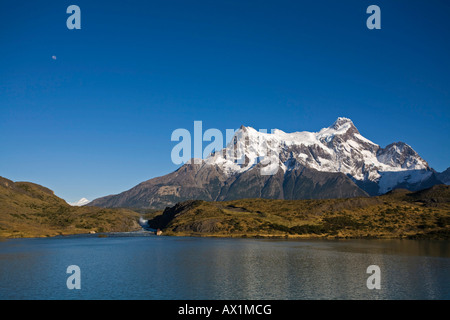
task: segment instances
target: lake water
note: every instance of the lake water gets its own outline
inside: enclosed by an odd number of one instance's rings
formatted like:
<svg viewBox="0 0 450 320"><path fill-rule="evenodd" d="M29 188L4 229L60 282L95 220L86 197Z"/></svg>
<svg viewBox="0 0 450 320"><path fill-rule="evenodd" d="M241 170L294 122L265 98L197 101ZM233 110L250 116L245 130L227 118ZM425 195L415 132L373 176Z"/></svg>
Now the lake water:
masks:
<svg viewBox="0 0 450 320"><path fill-rule="evenodd" d="M266 299L276 300L327 299L450 299L450 241L379 240L313 241L171 237L159 237L144 233L110 235L104 239L96 235L52 238L22 239L0 241L0 299L167 299L171 300ZM371 265L379 265L381 289L368 290L366 283L368 277L367 268ZM69 265L77 265L80 269L80 290L67 288L66 282L70 274L66 273Z"/></svg>

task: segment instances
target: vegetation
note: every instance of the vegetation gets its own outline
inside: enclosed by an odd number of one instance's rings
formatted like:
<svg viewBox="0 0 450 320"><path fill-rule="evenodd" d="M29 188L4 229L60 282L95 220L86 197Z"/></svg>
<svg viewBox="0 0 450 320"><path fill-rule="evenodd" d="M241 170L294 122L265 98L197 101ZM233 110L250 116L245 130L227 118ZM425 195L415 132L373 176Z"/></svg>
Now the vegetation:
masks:
<svg viewBox="0 0 450 320"><path fill-rule="evenodd" d="M397 190L379 197L318 200L286 200L248 199L222 202L188 201L167 209L161 214L154 217L150 222L151 227L163 229L166 235L222 236L231 237L273 237L296 238L415 238L450 239L450 187L442 185L418 192L410 192L406 190Z"/></svg>
<svg viewBox="0 0 450 320"><path fill-rule="evenodd" d="M138 213L133 210L123 209L107 209L95 207L72 207L63 200L55 196L51 190L35 184L23 182L14 182L0 177L0 238L29 237L37 237L97 232L115 232L139 230L138 219L140 215L149 220L150 227L163 230L166 235L210 236L229 237L271 237L294 238L402 238L425 239L450 239L450 186L441 185L417 192L410 192L406 190L396 190L383 196L340 199L316 200L286 200L248 199L219 202L211 202L195 200L180 203L163 211L145 210Z"/></svg>
<svg viewBox="0 0 450 320"><path fill-rule="evenodd" d="M25 182L14 182L0 177L0 238L39 237L96 232L111 232L128 231L140 229L137 221L140 215L134 211L123 209L108 209L93 207L72 207L63 200L54 195L51 190L36 184Z"/></svg>

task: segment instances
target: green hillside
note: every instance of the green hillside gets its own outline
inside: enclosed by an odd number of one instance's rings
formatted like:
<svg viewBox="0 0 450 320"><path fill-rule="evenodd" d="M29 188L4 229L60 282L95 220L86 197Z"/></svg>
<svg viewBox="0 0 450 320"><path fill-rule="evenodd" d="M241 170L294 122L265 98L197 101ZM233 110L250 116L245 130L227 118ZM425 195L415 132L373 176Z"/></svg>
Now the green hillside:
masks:
<svg viewBox="0 0 450 320"><path fill-rule="evenodd" d="M140 229L137 221L140 215L130 210L120 209L108 209L93 207L72 207L63 200L54 195L53 191L39 185L27 182L16 182L0 177L0 237L8 238L25 237L39 237L96 232L132 231Z"/></svg>

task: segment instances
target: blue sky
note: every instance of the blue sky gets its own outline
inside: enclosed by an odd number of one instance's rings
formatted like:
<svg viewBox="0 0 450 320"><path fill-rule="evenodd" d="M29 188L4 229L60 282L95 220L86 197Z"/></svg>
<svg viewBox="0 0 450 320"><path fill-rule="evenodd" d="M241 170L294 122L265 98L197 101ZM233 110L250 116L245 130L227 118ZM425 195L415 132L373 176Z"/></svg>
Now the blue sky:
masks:
<svg viewBox="0 0 450 320"><path fill-rule="evenodd" d="M450 108L450 3L446 1L361 0L275 1L218 0L212 1L167 0L153 1L26 1L16 0L2 3L0 7L0 175L15 181L31 181L51 188L59 196L69 201L85 197L91 200L101 196L122 192L147 179L169 173L178 167L171 162L170 153L176 143L170 141L171 132L180 127L193 131L194 120L202 120L204 130L214 127L223 131L245 125L260 129L280 129L286 131L317 131L332 124L338 116L350 117L363 135L383 147L392 142L401 141L408 143L436 170L443 172L450 164L449 132ZM67 6L75 4L81 8L81 30L70 30L66 28ZM374 3L381 8L381 30L368 30L366 8Z"/></svg>

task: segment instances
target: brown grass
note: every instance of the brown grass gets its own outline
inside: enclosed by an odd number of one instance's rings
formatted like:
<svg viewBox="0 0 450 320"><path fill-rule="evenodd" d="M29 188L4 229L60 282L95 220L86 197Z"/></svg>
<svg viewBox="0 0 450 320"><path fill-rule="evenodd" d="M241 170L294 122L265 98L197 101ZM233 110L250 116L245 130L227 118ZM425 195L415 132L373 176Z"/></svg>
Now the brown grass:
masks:
<svg viewBox="0 0 450 320"><path fill-rule="evenodd" d="M221 202L214 202L198 201L194 207L178 215L164 227L165 235L223 236L228 237L273 237L296 238L419 238L450 239L450 202L448 186L443 186L435 189L435 194L440 194L438 198L434 198L428 192L425 197L406 191L398 191L384 196L369 198L336 199L324 200L283 200L249 199Z"/></svg>
<svg viewBox="0 0 450 320"><path fill-rule="evenodd" d="M63 200L55 196L51 190L35 184L24 182L14 182L0 177L0 238L39 237L95 232L129 231L140 229L137 221L139 214L130 210L120 209L107 209L92 207L72 207Z"/></svg>

